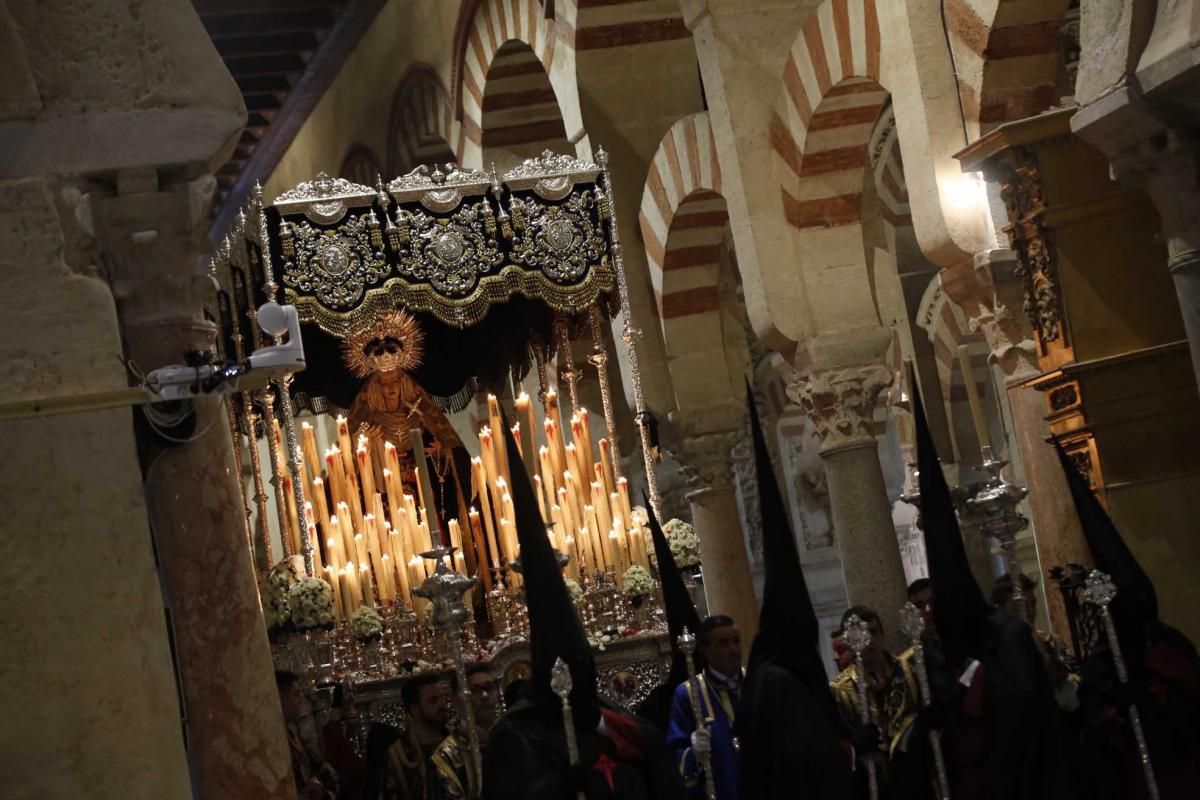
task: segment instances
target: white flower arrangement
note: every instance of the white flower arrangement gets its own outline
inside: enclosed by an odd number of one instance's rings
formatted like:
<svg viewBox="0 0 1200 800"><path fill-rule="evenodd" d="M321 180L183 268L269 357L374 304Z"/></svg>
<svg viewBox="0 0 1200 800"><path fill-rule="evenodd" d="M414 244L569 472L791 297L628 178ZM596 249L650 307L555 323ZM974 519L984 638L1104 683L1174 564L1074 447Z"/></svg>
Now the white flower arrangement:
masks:
<svg viewBox="0 0 1200 800"><path fill-rule="evenodd" d="M654 589L654 583L651 575L644 567L634 564L624 574L621 587L622 593L629 598L643 597L652 593Z"/></svg>
<svg viewBox="0 0 1200 800"><path fill-rule="evenodd" d="M583 590L579 583L573 579L565 577L564 581L568 591L571 600L576 606L582 602L584 594Z"/></svg>
<svg viewBox="0 0 1200 800"><path fill-rule="evenodd" d="M356 610L351 616L349 623L352 634L358 641L366 643L381 638L384 629L382 619L376 610L370 607L364 606Z"/></svg>
<svg viewBox="0 0 1200 800"><path fill-rule="evenodd" d="M268 631L275 632L286 629L291 621L288 593L291 586L298 581L290 563L285 560L272 568L260 585L260 596L265 620Z"/></svg>
<svg viewBox="0 0 1200 800"><path fill-rule="evenodd" d="M288 592L288 601L292 624L299 630L308 630L322 628L331 628L334 624L333 594L331 586L323 579L315 578L304 578L290 586Z"/></svg>
<svg viewBox="0 0 1200 800"><path fill-rule="evenodd" d="M669 545L671 553L677 567L682 568L688 568L700 564L700 546L694 526L674 517L663 526L663 532Z"/></svg>
<svg viewBox="0 0 1200 800"><path fill-rule="evenodd" d="M641 506L636 506L631 509L631 515L633 524L637 525L646 526L649 524L649 515L645 508Z"/></svg>

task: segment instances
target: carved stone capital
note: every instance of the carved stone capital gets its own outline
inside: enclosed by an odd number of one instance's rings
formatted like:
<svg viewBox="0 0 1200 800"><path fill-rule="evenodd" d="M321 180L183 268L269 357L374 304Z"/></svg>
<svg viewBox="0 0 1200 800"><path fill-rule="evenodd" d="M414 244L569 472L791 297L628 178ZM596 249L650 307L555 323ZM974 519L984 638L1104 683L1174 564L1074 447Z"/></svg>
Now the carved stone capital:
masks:
<svg viewBox="0 0 1200 800"><path fill-rule="evenodd" d="M1010 249L984 251L975 256L973 262L942 271L940 278L941 285L950 299L963 309L972 331L982 333L989 346L989 360L1002 368L1009 383L1020 383L1038 374L1037 347L1027 318L1010 310L1023 302L1023 288L1019 265L1015 255Z"/></svg>
<svg viewBox="0 0 1200 800"><path fill-rule="evenodd" d="M125 170L116 176L115 194L95 193L90 196L90 215L94 223L95 244L107 269L129 355L145 370L180 361L186 351L211 349L215 343L216 326L203 317L205 302L216 288L201 258L207 244L204 233L216 181L208 174L194 181L162 184L155 169Z"/></svg>
<svg viewBox="0 0 1200 800"><path fill-rule="evenodd" d="M1112 175L1127 185L1143 189L1149 194L1159 212L1170 257L1175 261L1182 253L1200 251L1200 182L1197 178L1200 161L1200 143L1195 136L1168 129L1111 158Z"/></svg>
<svg viewBox="0 0 1200 800"><path fill-rule="evenodd" d="M788 384L786 391L789 398L803 409L813 424L816 432L822 443L822 454L844 449L875 445L873 418L879 393L893 383L892 371L880 363L812 372L798 382Z"/></svg>
<svg viewBox="0 0 1200 800"><path fill-rule="evenodd" d="M723 431L684 437L670 449L681 465L681 471L689 487L689 499L695 494L715 490L732 488L732 450L737 440L737 433L733 431Z"/></svg>

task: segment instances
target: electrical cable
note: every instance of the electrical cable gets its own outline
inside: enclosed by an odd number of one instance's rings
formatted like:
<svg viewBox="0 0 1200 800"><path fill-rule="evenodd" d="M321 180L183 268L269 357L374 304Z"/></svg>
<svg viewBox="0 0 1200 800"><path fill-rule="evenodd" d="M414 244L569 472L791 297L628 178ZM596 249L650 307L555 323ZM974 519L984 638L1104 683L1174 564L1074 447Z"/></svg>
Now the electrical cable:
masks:
<svg viewBox="0 0 1200 800"><path fill-rule="evenodd" d="M960 76L954 49L951 41L946 11L945 0L940 0L939 5L944 37L950 58L955 80L955 95L958 104L963 135L963 147L970 143L966 116L960 86Z"/></svg>

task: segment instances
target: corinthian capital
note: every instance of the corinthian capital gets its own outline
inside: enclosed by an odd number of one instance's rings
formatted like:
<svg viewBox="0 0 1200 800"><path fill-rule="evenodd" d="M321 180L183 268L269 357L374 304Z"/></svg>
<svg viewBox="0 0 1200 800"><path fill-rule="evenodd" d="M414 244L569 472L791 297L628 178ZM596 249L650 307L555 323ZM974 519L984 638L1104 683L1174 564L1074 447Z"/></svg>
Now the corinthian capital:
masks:
<svg viewBox="0 0 1200 800"><path fill-rule="evenodd" d="M816 371L796 382L788 384L786 391L790 399L802 408L809 417L822 443L821 453L854 447L874 446L873 416L879 393L892 384L893 378L891 371L880 363Z"/></svg>
<svg viewBox="0 0 1200 800"><path fill-rule="evenodd" d="M732 487L732 450L738 435L732 431L694 435L683 438L670 449L681 465L681 471L688 485L690 492L695 493L716 489L727 489Z"/></svg>

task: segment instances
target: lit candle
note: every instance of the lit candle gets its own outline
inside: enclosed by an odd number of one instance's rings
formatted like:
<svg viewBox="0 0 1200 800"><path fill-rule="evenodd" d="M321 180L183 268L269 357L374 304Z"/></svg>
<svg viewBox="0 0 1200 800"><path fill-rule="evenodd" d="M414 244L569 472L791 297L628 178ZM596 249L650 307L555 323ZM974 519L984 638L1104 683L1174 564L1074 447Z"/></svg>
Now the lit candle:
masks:
<svg viewBox="0 0 1200 800"><path fill-rule="evenodd" d="M343 416L339 414L336 418L338 449L342 462L343 472L348 473L352 472L354 468L353 463L353 449L347 419Z"/></svg>
<svg viewBox="0 0 1200 800"><path fill-rule="evenodd" d="M361 443L356 451L357 466L364 498L368 501L374 496L376 489L372 459L369 451L365 444Z"/></svg>
<svg viewBox="0 0 1200 800"><path fill-rule="evenodd" d="M601 465L606 494L613 494L616 490L610 442L608 438L601 438L599 441L599 446L601 458Z"/></svg>
<svg viewBox="0 0 1200 800"><path fill-rule="evenodd" d="M565 468L565 452L562 446L560 430L552 419L545 419L545 433L550 457L551 471L556 477L561 475Z"/></svg>
<svg viewBox="0 0 1200 800"><path fill-rule="evenodd" d="M540 475L533 475L534 485L534 490L537 500L541 517L544 521L548 521L549 519L543 494L543 485Z"/></svg>
<svg viewBox="0 0 1200 800"><path fill-rule="evenodd" d="M345 502L341 502L338 507L338 517L341 535L342 540L347 562L353 561L357 559L357 555L354 544L353 537L355 532L349 508Z"/></svg>
<svg viewBox="0 0 1200 800"><path fill-rule="evenodd" d="M518 421L514 428L514 435L519 435L518 441L526 471L531 474L537 472L537 465L534 440L536 430L533 409L528 394L522 391L514 401Z"/></svg>
<svg viewBox="0 0 1200 800"><path fill-rule="evenodd" d="M413 589L417 588L426 578L423 559L419 556L414 555L409 561L408 566L410 584ZM414 604L420 598L414 598L413 600Z"/></svg>
<svg viewBox="0 0 1200 800"><path fill-rule="evenodd" d="M400 534L393 529L388 535L392 540L392 566L399 589L399 595L403 602L410 607L412 603L407 556L404 551L400 538Z"/></svg>
<svg viewBox="0 0 1200 800"><path fill-rule="evenodd" d="M329 509L326 495L324 482L322 478L318 477L312 480L311 487L314 508L316 512L316 520L324 531L328 534L329 528Z"/></svg>
<svg viewBox="0 0 1200 800"><path fill-rule="evenodd" d="M284 474L282 484L288 522L287 531L280 533L287 536L290 543L290 552L297 554L302 552L300 537L300 527L293 489L292 481L289 475Z"/></svg>
<svg viewBox="0 0 1200 800"><path fill-rule="evenodd" d="M597 518L599 525L599 531L604 532L611 531L613 524L613 520L608 508L608 497L604 494L602 485L594 481L591 485L591 499Z"/></svg>
<svg viewBox="0 0 1200 800"><path fill-rule="evenodd" d="M560 484L556 479L554 471L552 466L549 448L545 446L540 446L539 451L540 474L544 486L550 497L554 497L556 490Z"/></svg>
<svg viewBox="0 0 1200 800"><path fill-rule="evenodd" d="M314 574L318 576L322 575L324 570L324 563L321 550L321 541L316 524L310 519L306 527L309 542L312 549L312 553L314 569ZM311 506L307 510L311 515Z"/></svg>
<svg viewBox="0 0 1200 800"><path fill-rule="evenodd" d="M490 497L490 489L481 457L474 457L472 461L472 476L482 512L482 517L487 533L487 540L491 565L493 569L499 569L499 552Z"/></svg>
<svg viewBox="0 0 1200 800"><path fill-rule="evenodd" d="M609 507L613 515L614 525L618 525L622 531L627 531L631 525L630 519L625 518L619 494L614 491L609 496Z"/></svg>
<svg viewBox="0 0 1200 800"><path fill-rule="evenodd" d="M337 508L338 504L344 501L345 475L340 454L336 446L329 448L325 455L326 467L326 474L332 496L334 508Z"/></svg>
<svg viewBox="0 0 1200 800"><path fill-rule="evenodd" d="M614 568L616 576L623 576L628 566L621 540L620 531L613 529L608 532L609 546L609 550L613 552L614 556Z"/></svg>
<svg viewBox="0 0 1200 800"><path fill-rule="evenodd" d="M594 507L588 504L584 510L585 517L592 540L593 549L597 551L597 561L603 560L603 569L613 569L613 555L609 549L606 531L599 527Z"/></svg>
<svg viewBox="0 0 1200 800"><path fill-rule="evenodd" d="M617 486L622 512L623 519L628 523L633 520L628 488L628 480L622 477L617 480Z"/></svg>
<svg viewBox="0 0 1200 800"><path fill-rule="evenodd" d="M579 437L576 441L581 450L583 457L583 465L589 467L594 462L594 457L590 426L590 417L587 408L580 408L577 415L580 424L581 432Z"/></svg>
<svg viewBox="0 0 1200 800"><path fill-rule="evenodd" d="M341 590L339 577L330 567L326 566L323 571L323 575L325 579L330 585L332 590L335 619L340 620L346 620L347 616L344 611L341 596Z"/></svg>
<svg viewBox="0 0 1200 800"><path fill-rule="evenodd" d="M483 581L485 592L490 592L492 587L491 573L482 557L486 552L484 535L479 512L473 506L468 513L468 519L476 551L480 556L477 560L478 564L477 568ZM495 562L494 554L491 561L493 568L498 566Z"/></svg>
<svg viewBox="0 0 1200 800"><path fill-rule="evenodd" d="M364 595L365 602L367 606L374 608L376 604L375 593L374 593L372 577L370 567L365 563L359 564L360 576L360 580Z"/></svg>
<svg viewBox="0 0 1200 800"><path fill-rule="evenodd" d="M320 476L322 463L319 457L314 427L305 420L301 425L301 443L305 464L311 477Z"/></svg>
<svg viewBox="0 0 1200 800"><path fill-rule="evenodd" d="M507 479L510 474L507 456L507 450L502 441L502 435L503 431L498 400L494 394L488 394L487 399L490 430L497 432L498 439L495 443L495 461L498 472L492 472L489 464L489 474L502 476Z"/></svg>
<svg viewBox="0 0 1200 800"><path fill-rule="evenodd" d="M358 571L353 562L351 562L344 566L341 575L343 590L343 596L349 600L346 604L347 616L352 615L362 604L362 596L358 578Z"/></svg>

